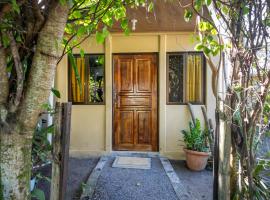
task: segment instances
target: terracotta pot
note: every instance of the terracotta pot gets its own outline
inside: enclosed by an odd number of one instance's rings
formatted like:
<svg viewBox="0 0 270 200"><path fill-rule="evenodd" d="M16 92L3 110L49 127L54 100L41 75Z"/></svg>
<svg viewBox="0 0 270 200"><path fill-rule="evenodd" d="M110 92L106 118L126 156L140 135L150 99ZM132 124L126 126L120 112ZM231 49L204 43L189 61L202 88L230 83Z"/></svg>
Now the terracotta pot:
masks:
<svg viewBox="0 0 270 200"><path fill-rule="evenodd" d="M209 152L201 152L185 149L184 150L186 153L186 160L188 168L195 171L200 171L205 169L209 155Z"/></svg>

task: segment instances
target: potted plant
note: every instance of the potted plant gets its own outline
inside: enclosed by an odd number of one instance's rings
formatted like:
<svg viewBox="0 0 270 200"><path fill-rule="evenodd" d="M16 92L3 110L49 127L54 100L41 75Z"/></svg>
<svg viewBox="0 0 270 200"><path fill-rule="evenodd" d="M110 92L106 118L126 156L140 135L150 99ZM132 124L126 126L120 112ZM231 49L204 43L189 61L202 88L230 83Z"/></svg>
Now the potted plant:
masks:
<svg viewBox="0 0 270 200"><path fill-rule="evenodd" d="M209 146L207 140L207 135L208 131L207 130L205 131L201 130L201 127L200 122L197 118L194 125L191 121L189 124L189 131L183 130L182 130L184 142L186 146L184 150L186 154L186 162L189 169L196 171L200 171L204 169L205 169L209 155L210 155L209 150Z"/></svg>

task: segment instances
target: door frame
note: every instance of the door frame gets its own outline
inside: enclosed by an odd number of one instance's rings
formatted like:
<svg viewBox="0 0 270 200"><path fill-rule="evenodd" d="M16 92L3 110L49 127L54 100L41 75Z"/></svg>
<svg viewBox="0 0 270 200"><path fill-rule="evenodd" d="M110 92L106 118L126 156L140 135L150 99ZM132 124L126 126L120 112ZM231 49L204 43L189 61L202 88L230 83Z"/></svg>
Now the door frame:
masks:
<svg viewBox="0 0 270 200"><path fill-rule="evenodd" d="M154 152L159 152L159 144L160 146L159 137L159 97L159 52L131 52L127 53L112 53L111 61L112 71L112 81L111 100L111 104L114 105L114 100L113 96L114 88L114 60L114 56L119 55L155 55L156 57L156 64L157 72L156 76L157 80L157 102L157 114L156 112L157 118L157 131L156 135L157 147L157 151L151 151ZM112 106L112 114L111 127L112 125L111 134L111 150L115 152L114 147L114 106ZM136 152L135 150L134 152Z"/></svg>

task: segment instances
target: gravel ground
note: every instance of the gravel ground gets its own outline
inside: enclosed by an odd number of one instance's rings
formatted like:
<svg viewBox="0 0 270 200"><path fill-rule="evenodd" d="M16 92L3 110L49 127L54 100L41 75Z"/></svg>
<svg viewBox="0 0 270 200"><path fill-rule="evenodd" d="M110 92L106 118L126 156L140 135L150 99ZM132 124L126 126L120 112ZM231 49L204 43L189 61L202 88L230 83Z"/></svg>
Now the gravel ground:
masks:
<svg viewBox="0 0 270 200"><path fill-rule="evenodd" d="M88 177L97 163L99 159L97 158L80 159L78 158L70 158L69 161L69 168L68 175L67 190L65 200L74 200L79 199L81 192L81 184L86 181ZM50 188L50 184L49 182L44 180L40 180L37 184L37 188L43 190L45 194L46 200L49 200ZM51 165L47 165L47 166L42 168L39 170L42 175L47 177L51 177Z"/></svg>
<svg viewBox="0 0 270 200"><path fill-rule="evenodd" d="M160 162L159 158L152 158L152 167L150 170L132 169L112 168L112 162L115 160L111 157L104 167L100 176L98 180L97 186L93 196L92 200L178 200L176 195L170 182Z"/></svg>
<svg viewBox="0 0 270 200"><path fill-rule="evenodd" d="M179 178L187 188L188 192L193 194L194 197L199 200L211 200L212 198L212 192L213 176L212 171L205 170L200 172L198 172L190 171L185 165L185 161L180 161L170 160L171 163L175 171Z"/></svg>
<svg viewBox="0 0 270 200"><path fill-rule="evenodd" d="M178 200L172 186L163 168L159 158L152 158L152 167L150 170L111 168L114 158L110 158L103 169L98 181L96 189L94 194L92 200ZM194 197L199 200L212 200L212 171L193 172L187 169L184 161L170 161L179 178L187 188L188 192L193 194ZM80 159L78 158L70 158L69 163L69 167L67 191L65 200L74 200L79 199L81 192L81 184L86 181L99 159L95 158ZM49 200L50 184L46 181L39 181L37 187L43 190L46 196L46 200ZM44 176L51 177L51 166L49 165L39 170Z"/></svg>

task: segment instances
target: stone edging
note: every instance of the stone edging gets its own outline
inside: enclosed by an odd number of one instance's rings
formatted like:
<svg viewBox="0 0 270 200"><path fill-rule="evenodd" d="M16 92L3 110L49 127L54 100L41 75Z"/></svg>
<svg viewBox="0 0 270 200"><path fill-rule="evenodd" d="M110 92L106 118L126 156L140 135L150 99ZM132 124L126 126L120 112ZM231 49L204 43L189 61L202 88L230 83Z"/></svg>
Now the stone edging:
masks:
<svg viewBox="0 0 270 200"><path fill-rule="evenodd" d="M80 198L80 200L90 200L92 197L94 193L95 188L99 177L103 168L108 160L108 157L104 156L102 156L96 166L93 170L88 179L85 186L85 189L82 194Z"/></svg>
<svg viewBox="0 0 270 200"><path fill-rule="evenodd" d="M177 196L179 200L194 200L196 199L192 196L193 195L188 193L187 189L180 180L176 173L175 172L170 162L167 158L161 157L160 156L160 160L167 175L170 181Z"/></svg>

